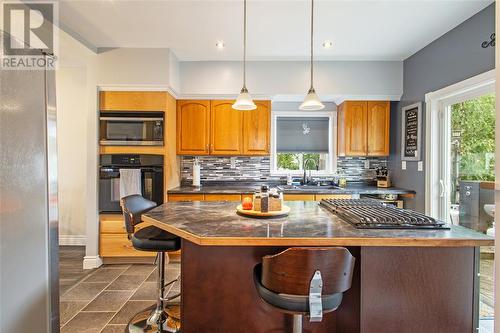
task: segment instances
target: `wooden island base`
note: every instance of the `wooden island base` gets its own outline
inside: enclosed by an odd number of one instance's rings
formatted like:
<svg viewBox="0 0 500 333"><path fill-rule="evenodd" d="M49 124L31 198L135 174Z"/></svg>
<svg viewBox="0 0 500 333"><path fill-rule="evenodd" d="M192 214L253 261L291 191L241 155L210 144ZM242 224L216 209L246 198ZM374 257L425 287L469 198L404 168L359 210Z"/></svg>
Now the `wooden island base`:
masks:
<svg viewBox="0 0 500 333"><path fill-rule="evenodd" d="M377 333L408 333L437 332L470 333L474 331L476 258L476 247L347 247L356 258L352 288L344 294L343 302L336 312L325 314L321 323L310 323L304 318L304 332ZM182 239L182 321L183 333L214 332L227 333L292 332L292 317L284 314L264 303L259 297L254 286L252 274L253 268L263 256L280 252L284 247L234 246L201 246Z"/></svg>

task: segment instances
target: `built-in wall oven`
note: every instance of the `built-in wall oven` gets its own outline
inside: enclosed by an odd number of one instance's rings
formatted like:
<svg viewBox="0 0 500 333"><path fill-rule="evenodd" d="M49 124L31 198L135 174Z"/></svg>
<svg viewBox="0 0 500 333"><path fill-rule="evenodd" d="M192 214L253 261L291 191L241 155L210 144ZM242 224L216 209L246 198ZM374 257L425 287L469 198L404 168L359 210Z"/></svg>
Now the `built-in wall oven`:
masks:
<svg viewBox="0 0 500 333"><path fill-rule="evenodd" d="M124 154L102 154L100 158L99 202L99 212L121 213L120 200L120 169L140 169L141 177L141 188L143 197L156 202L158 205L163 203L164 192L163 187L163 155L150 155L144 154L140 155Z"/></svg>
<svg viewBox="0 0 500 333"><path fill-rule="evenodd" d="M147 145L160 146L164 144L164 112L115 112L101 111L100 116L100 145Z"/></svg>

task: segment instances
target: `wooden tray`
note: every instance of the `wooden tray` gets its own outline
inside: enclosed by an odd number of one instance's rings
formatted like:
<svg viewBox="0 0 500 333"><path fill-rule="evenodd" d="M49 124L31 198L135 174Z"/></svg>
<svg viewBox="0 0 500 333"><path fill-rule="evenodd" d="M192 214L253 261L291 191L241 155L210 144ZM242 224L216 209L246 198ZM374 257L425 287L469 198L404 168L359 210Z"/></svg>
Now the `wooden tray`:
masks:
<svg viewBox="0 0 500 333"><path fill-rule="evenodd" d="M241 204L236 207L238 213L243 215L255 217L273 217L284 216L288 215L290 211L290 207L283 205L282 206L282 210L280 211L274 211L264 212L252 210L243 210L242 206Z"/></svg>

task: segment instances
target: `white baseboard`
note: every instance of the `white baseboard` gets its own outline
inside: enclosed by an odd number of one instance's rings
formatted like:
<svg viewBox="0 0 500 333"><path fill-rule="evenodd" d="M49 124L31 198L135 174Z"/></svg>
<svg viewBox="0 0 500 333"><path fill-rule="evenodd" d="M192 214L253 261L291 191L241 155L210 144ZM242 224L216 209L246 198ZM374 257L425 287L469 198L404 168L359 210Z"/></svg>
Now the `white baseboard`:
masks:
<svg viewBox="0 0 500 333"><path fill-rule="evenodd" d="M83 262L83 269L92 269L100 267L103 263L102 258L99 256L85 256Z"/></svg>
<svg viewBox="0 0 500 333"><path fill-rule="evenodd" d="M64 246L85 246L86 244L86 236L84 235L59 235L59 245Z"/></svg>

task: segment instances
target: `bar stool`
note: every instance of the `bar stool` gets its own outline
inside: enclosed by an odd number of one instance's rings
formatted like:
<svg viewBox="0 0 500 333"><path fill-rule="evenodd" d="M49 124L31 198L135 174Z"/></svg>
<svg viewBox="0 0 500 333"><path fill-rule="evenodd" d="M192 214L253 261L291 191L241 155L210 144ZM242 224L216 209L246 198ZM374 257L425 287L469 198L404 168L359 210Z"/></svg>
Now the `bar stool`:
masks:
<svg viewBox="0 0 500 333"><path fill-rule="evenodd" d="M156 259L158 274L157 300L156 304L136 314L127 326L128 332L132 333L147 332L155 332L159 333L180 331L180 315L179 307L169 307L165 311L165 303L180 296L180 294L173 295L169 297L165 297L165 288L178 280L176 279L166 284L164 283L165 273L165 254L171 252L179 250L181 246L180 238L168 232L154 226L149 226L134 232L134 226L142 222L141 215L156 207L156 203L142 197L141 195L136 194L122 198L122 206L127 233L132 242L133 247L138 250L158 252Z"/></svg>
<svg viewBox="0 0 500 333"><path fill-rule="evenodd" d="M335 311L341 305L343 293L351 287L355 259L347 249L342 247L329 247L325 248L309 247L290 248L280 253L263 257L262 262L254 267L254 282L259 296L267 303L282 312L293 315L293 333L302 332L302 320L304 315L308 316L311 322L320 322L324 313Z"/></svg>

